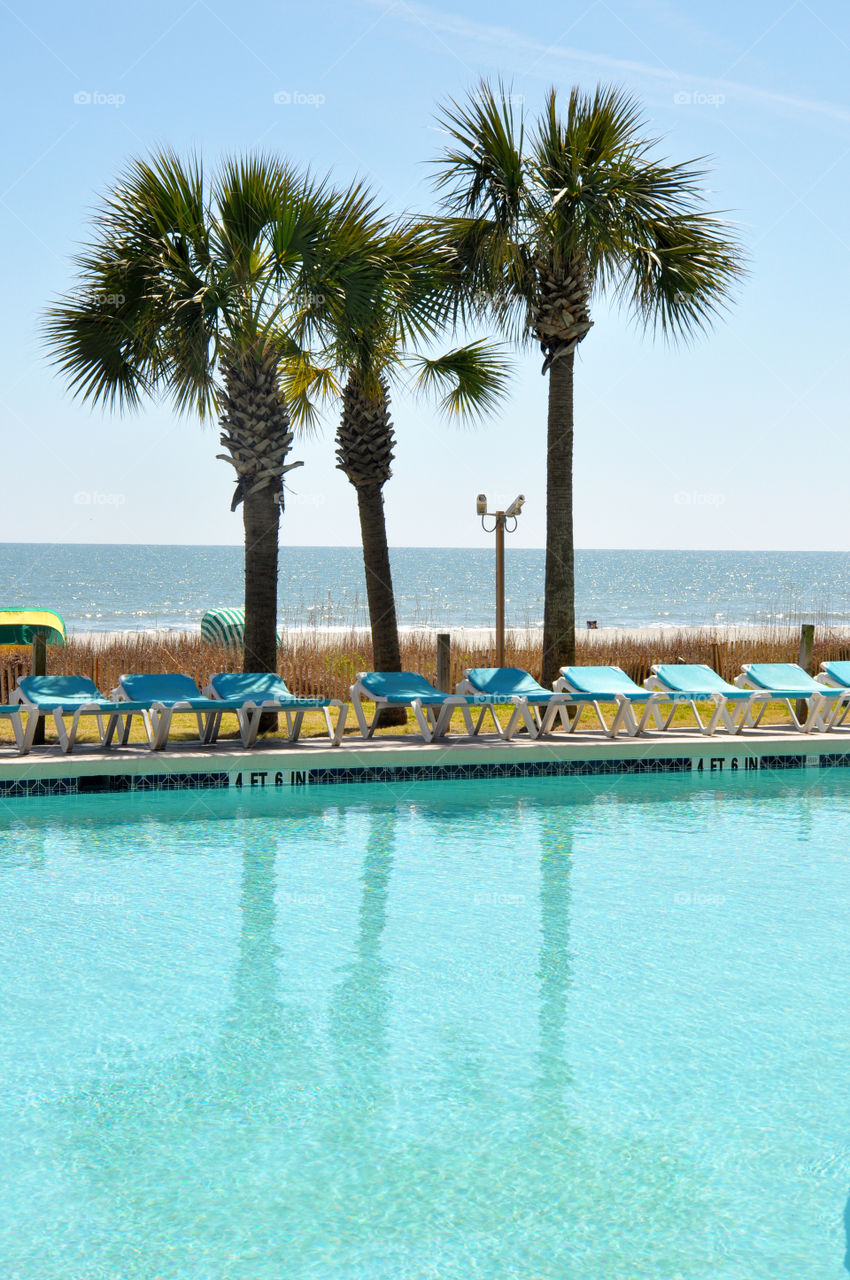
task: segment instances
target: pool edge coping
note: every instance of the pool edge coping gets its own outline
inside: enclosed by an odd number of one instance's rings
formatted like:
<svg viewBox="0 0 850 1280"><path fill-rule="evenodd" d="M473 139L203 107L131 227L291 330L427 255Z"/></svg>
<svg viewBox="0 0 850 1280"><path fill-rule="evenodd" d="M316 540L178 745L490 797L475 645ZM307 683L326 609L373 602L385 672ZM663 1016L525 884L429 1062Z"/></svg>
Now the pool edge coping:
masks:
<svg viewBox="0 0 850 1280"><path fill-rule="evenodd" d="M850 767L850 731L812 737L791 732L717 738L674 732L645 739L609 740L585 738L563 741L465 741L424 745L391 738L369 743L347 742L335 749L321 742L285 747L264 746L247 751L224 742L213 748L152 753L145 748L124 748L112 754L88 749L66 756L58 751L0 760L0 800L47 796L206 789L283 790L328 784L355 785L370 782L445 781L607 775L734 773L770 769Z"/></svg>

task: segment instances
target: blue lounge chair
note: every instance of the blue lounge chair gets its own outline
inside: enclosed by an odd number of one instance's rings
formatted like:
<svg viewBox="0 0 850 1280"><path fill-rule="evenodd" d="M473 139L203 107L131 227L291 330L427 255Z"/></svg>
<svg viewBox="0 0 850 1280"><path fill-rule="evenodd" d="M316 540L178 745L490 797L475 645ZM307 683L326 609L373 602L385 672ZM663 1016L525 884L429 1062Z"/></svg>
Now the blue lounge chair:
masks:
<svg viewBox="0 0 850 1280"><path fill-rule="evenodd" d="M561 677L553 683L555 690L568 692L574 697L592 705L602 728L613 739L622 728L630 737L644 732L651 720L659 729L664 727L658 712L658 703L663 700L662 696L636 684L619 666L570 666L561 668ZM604 717L601 704L615 704L616 711L610 727ZM640 720L636 714L636 707L641 711Z"/></svg>
<svg viewBox="0 0 850 1280"><path fill-rule="evenodd" d="M487 700L478 704L481 708L474 732L478 733L489 710L498 733L508 739L522 726L534 737L549 733L559 715L568 733L575 722L570 720L565 708L575 705L575 700L568 695L548 690L523 669L509 667L467 669L465 679L456 685L456 694L472 695L473 701L484 694ZM495 705L512 705L515 709L507 729L503 730L496 716Z"/></svg>
<svg viewBox="0 0 850 1280"><path fill-rule="evenodd" d="M256 704L256 712L251 713L251 740L244 745L251 746L256 740L262 712L280 712L285 716L287 728L287 741L294 742L299 738L304 714L310 710L321 710L324 714L328 735L334 747L339 745L345 728L348 706L339 700L316 697L299 697L291 693L283 679L272 673L236 674L220 673L212 676L204 692L212 699L222 699L234 703L240 701ZM330 714L331 708L337 708L337 724L334 730Z"/></svg>
<svg viewBox="0 0 850 1280"><path fill-rule="evenodd" d="M478 732L484 717L480 713L477 724L473 723L471 711L476 708L482 713L486 707L499 705L513 707L515 712L505 729L495 722L500 736L508 741L521 723L525 723L531 734L536 737L536 726L526 703L524 707L515 696L478 692L467 694L446 694L437 689L421 675L409 672L391 673L361 672L349 691L363 738L372 737L381 708L392 706L406 706L412 710L424 741L428 742L444 736L448 731L453 713L457 710L461 711L467 733L472 737ZM372 720L368 722L363 706L364 701L374 701L376 709Z"/></svg>
<svg viewBox="0 0 850 1280"><path fill-rule="evenodd" d="M256 736L252 713L255 709L254 703L239 699L228 701L205 697L191 678L182 674L169 673L165 674L123 674L113 694L121 703L133 703L133 710L141 712L151 750L163 750L167 743L174 713L193 713L196 717L200 741L206 745L214 743L218 736L222 715L232 711L237 717L242 745L248 747ZM132 712L127 714L123 742L129 734Z"/></svg>
<svg viewBox="0 0 850 1280"><path fill-rule="evenodd" d="M785 705L795 728L806 733L829 730L843 721L850 705L850 689L829 686L816 680L795 663L759 663L743 665L741 674L734 682L741 687L760 690L767 706L769 701L778 701ZM794 704L797 700L807 702L807 712L803 721L799 718ZM765 707L753 723L758 724Z"/></svg>
<svg viewBox="0 0 850 1280"><path fill-rule="evenodd" d="M670 711L662 727L668 728L678 705L684 704L691 707L700 733L712 736L720 724L731 734L740 733L742 729L758 723L770 698L762 691L749 690L730 684L707 664L657 664L652 667L653 675L645 681L646 688L663 693L662 701L671 703ZM704 723L698 708L699 703L711 703L715 707L708 722ZM758 716L752 720L753 709L761 703Z"/></svg>
<svg viewBox="0 0 850 1280"><path fill-rule="evenodd" d="M832 688L850 690L850 661L842 660L822 662L821 666L822 670L815 678L817 682ZM830 727L835 727L843 723L850 711L850 701L845 706L840 717L834 717Z"/></svg>
<svg viewBox="0 0 850 1280"><path fill-rule="evenodd" d="M474 733L468 699L461 695L448 695L437 689L419 674L408 672L360 672L349 691L362 738L371 738L376 726L379 712L385 707L394 706L409 707L413 712L424 741L429 742L444 735L449 727L452 715L458 709L462 712L468 733ZM363 705L367 700L375 703L375 712L370 722L367 718Z"/></svg>
<svg viewBox="0 0 850 1280"><path fill-rule="evenodd" d="M91 679L77 676L28 676L21 679L13 696L18 700L20 710L26 710L28 717L22 753L30 752L37 723L49 715L53 717L61 749L65 754L72 751L76 740L80 719L93 716L97 724L100 744L104 748L110 748L119 725L123 726L122 741L125 742L129 732L129 723L135 711L144 712L143 704L128 706L127 702L105 697ZM65 716L71 716L70 725L66 724Z"/></svg>

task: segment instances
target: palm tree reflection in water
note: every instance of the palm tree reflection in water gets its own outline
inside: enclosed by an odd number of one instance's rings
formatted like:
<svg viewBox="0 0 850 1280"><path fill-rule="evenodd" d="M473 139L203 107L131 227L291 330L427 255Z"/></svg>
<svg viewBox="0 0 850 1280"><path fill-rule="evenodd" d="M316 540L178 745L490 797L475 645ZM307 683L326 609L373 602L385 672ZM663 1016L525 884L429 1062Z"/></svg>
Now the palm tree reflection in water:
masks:
<svg viewBox="0 0 850 1280"><path fill-rule="evenodd" d="M417 952L402 952L404 975L383 956L398 821L415 820L375 805L368 815L356 936L327 1008L328 1056L320 1004L287 999L278 938L286 943L286 914L276 917L276 856L244 822L238 955L229 1007L220 1036L172 1056L108 1062L98 1080L62 1101L66 1157L86 1207L89 1255L110 1275L126 1272L142 1250L148 1275L205 1274L211 1263L251 1280L364 1274L455 1280L472 1273L560 1280L577 1264L589 1274L621 1275L616 1266L627 1256L637 1275L685 1271L705 1216L698 1176L660 1142L580 1119L565 1051L572 973L570 950L571 838L566 810L539 811L539 939L536 1048L519 1028L504 1047L490 1020L507 999L521 1011L525 997L509 990L481 957L473 974L454 973L465 989L456 1003L448 980ZM493 957L518 940L536 913L530 898L515 920L477 918L468 925ZM461 866L441 868L421 902L429 935L442 936L439 918ZM440 1023L397 998L412 974L413 983L440 983L439 991L422 989ZM420 808L415 823L434 823L434 838L453 818ZM327 924L318 911L307 922L310 945L319 947ZM653 1229L659 1211L669 1218L670 1232ZM524 831L535 857L533 820ZM390 1041L390 1011L394 1000L396 1025ZM66 1274L43 1267L44 1280ZM460 858L450 838L445 857ZM470 1020L463 1011L474 1006L482 1015Z"/></svg>

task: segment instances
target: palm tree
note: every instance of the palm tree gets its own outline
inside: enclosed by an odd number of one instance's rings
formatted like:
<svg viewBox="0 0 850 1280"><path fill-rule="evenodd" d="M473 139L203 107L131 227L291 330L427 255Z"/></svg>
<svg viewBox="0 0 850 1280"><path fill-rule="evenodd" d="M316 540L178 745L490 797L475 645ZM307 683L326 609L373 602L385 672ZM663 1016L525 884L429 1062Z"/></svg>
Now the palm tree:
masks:
<svg viewBox="0 0 850 1280"><path fill-rule="evenodd" d="M146 160L135 160L103 200L96 219L94 239L77 258L79 288L49 308L45 329L52 356L76 396L120 410L135 409L146 395L169 398L178 411L219 417L224 459L236 469L236 485L231 510L242 504L245 541L245 670L275 670L279 523L283 502L283 474L301 463L288 461L293 438L279 367L291 344L287 327L320 295L329 311L344 304L350 316L371 290L365 279L380 266L369 258L370 200L357 185L341 194L272 157L255 155L225 161L207 185L200 161L164 151Z"/></svg>
<svg viewBox="0 0 850 1280"><path fill-rule="evenodd" d="M627 93L599 86L592 95L572 89L564 119L552 88L542 113L527 136L523 116L503 84L484 81L463 106L452 101L440 116L449 140L439 161L437 183L461 267L481 303L515 339L539 344L548 381L547 476L543 680L549 683L575 656L573 500L573 374L575 350L591 328L591 299L606 293L633 311L640 321L674 339L688 337L705 327L726 304L742 268L740 252L727 226L704 207L698 163L671 164L651 158L656 139L646 137L639 105Z"/></svg>
<svg viewBox="0 0 850 1280"><path fill-rule="evenodd" d="M386 264L382 274L373 276L366 321L358 298L354 311L346 307L324 317L321 306L312 310L311 323L328 341L317 358L299 348L283 380L294 421L313 424L317 416L314 394L337 397L342 407L335 441L337 464L355 489L357 496L375 670L400 671L401 655L386 528L383 489L391 476L396 440L390 413L391 383L412 374L415 389L436 394L441 412L450 419L476 419L496 407L508 379L509 367L498 347L479 340L430 357L419 350L433 343L461 310L457 279L442 240L428 224L413 222L393 227L375 223L374 232L379 238L372 257ZM380 724L404 724L407 715L402 708L382 711Z"/></svg>

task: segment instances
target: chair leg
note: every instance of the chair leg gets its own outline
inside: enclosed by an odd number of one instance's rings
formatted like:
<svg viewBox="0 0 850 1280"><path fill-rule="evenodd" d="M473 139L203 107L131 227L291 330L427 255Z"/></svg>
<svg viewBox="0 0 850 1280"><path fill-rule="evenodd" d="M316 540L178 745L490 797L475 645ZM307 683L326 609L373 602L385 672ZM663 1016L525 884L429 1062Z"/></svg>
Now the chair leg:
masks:
<svg viewBox="0 0 850 1280"><path fill-rule="evenodd" d="M101 745L106 749L110 749L116 734L116 730L121 717L116 713L111 713L108 718L105 734L102 735Z"/></svg>
<svg viewBox="0 0 850 1280"><path fill-rule="evenodd" d="M257 740L262 712L255 702L246 702L237 712L237 717L243 749L248 749L254 746Z"/></svg>
<svg viewBox="0 0 850 1280"><path fill-rule="evenodd" d="M66 753L72 752L75 745L79 724L80 716L84 713L79 709L73 713L70 726L67 731L67 742ZM103 745L104 729L102 716L96 714L95 718L98 728L99 745Z"/></svg>
<svg viewBox="0 0 850 1280"><path fill-rule="evenodd" d="M155 718L155 727L151 747L155 750L164 750L167 744L173 712L172 707L161 706L151 713Z"/></svg>
<svg viewBox="0 0 850 1280"><path fill-rule="evenodd" d="M646 731L650 719L656 728L660 727L659 723L660 717L658 709L658 697L654 693L647 701L645 705L639 721L637 724L636 734L640 735ZM632 715L634 715L634 710L632 707Z"/></svg>
<svg viewBox="0 0 850 1280"><path fill-rule="evenodd" d="M828 706L828 701L823 695L813 694L809 700L809 712L804 725L804 732L808 733L813 732L826 731L828 726L824 714Z"/></svg>
<svg viewBox="0 0 850 1280"><path fill-rule="evenodd" d="M512 711L507 727L501 733L503 740L510 741L521 725L524 725L530 737L535 739L539 736L540 728L535 721L533 711L526 698L517 701Z"/></svg>
<svg viewBox="0 0 850 1280"><path fill-rule="evenodd" d="M22 749L21 754L28 754L31 750L33 745L36 729L39 722L45 714L34 709L27 712L27 720Z"/></svg>
<svg viewBox="0 0 850 1280"><path fill-rule="evenodd" d="M850 710L850 695L846 694L842 694L840 698L836 699L833 711L828 723L828 728L831 729L839 727L844 723Z"/></svg>
<svg viewBox="0 0 850 1280"><path fill-rule="evenodd" d="M22 713L19 711L9 717L11 724L17 749L20 754L23 754L24 750L25 731Z"/></svg>
<svg viewBox="0 0 850 1280"><path fill-rule="evenodd" d="M730 732L737 735L741 734L745 726L748 719L748 711L749 703L745 703L739 706L735 704L727 704L726 709L727 718L729 722L728 727Z"/></svg>
<svg viewBox="0 0 850 1280"><path fill-rule="evenodd" d="M609 728L602 712L601 707L598 701L594 700L592 705L600 726L607 736L614 738L616 735L616 730L613 725Z"/></svg>
<svg viewBox="0 0 850 1280"><path fill-rule="evenodd" d="M156 711L152 709L150 710L144 709L141 714L149 749L155 749L155 743L158 731L159 717Z"/></svg>
<svg viewBox="0 0 850 1280"><path fill-rule="evenodd" d="M547 704L541 717L537 711L538 725L538 737L547 736L553 733L555 722L563 719L567 704L566 700L555 695Z"/></svg>
<svg viewBox="0 0 850 1280"><path fill-rule="evenodd" d="M336 729L332 734L332 742L334 746L339 746L341 742L346 724L348 709L347 704L340 702L338 705L338 715ZM329 709L326 709L329 722L330 726L330 718Z"/></svg>
<svg viewBox="0 0 850 1280"><path fill-rule="evenodd" d="M661 726L662 731L666 732L674 716L678 704L673 700L671 700L669 713L664 717L663 712L659 712L663 719L663 723Z"/></svg>
<svg viewBox="0 0 850 1280"><path fill-rule="evenodd" d="M68 753L71 744L70 743L61 708L58 708L54 711L53 716L59 740L60 747L63 753Z"/></svg>
<svg viewBox="0 0 850 1280"><path fill-rule="evenodd" d="M348 692L352 707L355 708L355 715L357 719L357 727L360 732L360 737L369 737L369 727L366 723L366 718L364 712L364 706L357 685L352 685Z"/></svg>
<svg viewBox="0 0 850 1280"><path fill-rule="evenodd" d="M483 705L471 736L479 734L483 723L489 713L492 720L495 732L501 737L503 734L503 730L498 718L495 705L491 703L488 703Z"/></svg>
<svg viewBox="0 0 850 1280"><path fill-rule="evenodd" d="M477 733L477 729L473 725L473 717L468 703L464 697L459 706L467 735L471 737ZM449 720L452 718L449 715Z"/></svg>
<svg viewBox="0 0 850 1280"><path fill-rule="evenodd" d="M720 695L713 695L712 700L714 704L714 710L704 731L707 736L713 736L719 724L721 724L731 732L734 732L725 709L725 699Z"/></svg>
<svg viewBox="0 0 850 1280"><path fill-rule="evenodd" d="M621 694L616 695L617 710L611 725L610 736L614 739L622 726L628 738L636 736L639 730L632 706L627 697Z"/></svg>
<svg viewBox="0 0 850 1280"><path fill-rule="evenodd" d="M479 713L473 729L473 737L479 734L487 713L487 706L483 705Z"/></svg>
<svg viewBox="0 0 850 1280"><path fill-rule="evenodd" d="M430 709L424 709L420 698L416 698L412 701L411 706L423 739L426 743L430 743L435 736L437 725L435 721L433 728L429 722L428 713Z"/></svg>
<svg viewBox="0 0 850 1280"><path fill-rule="evenodd" d="M471 736L472 728L472 720L469 705L465 697L461 695L447 697L442 704L437 715L433 715L432 708L433 722L433 738L443 737L449 730L453 714L456 710L460 710L463 716L466 730Z"/></svg>

